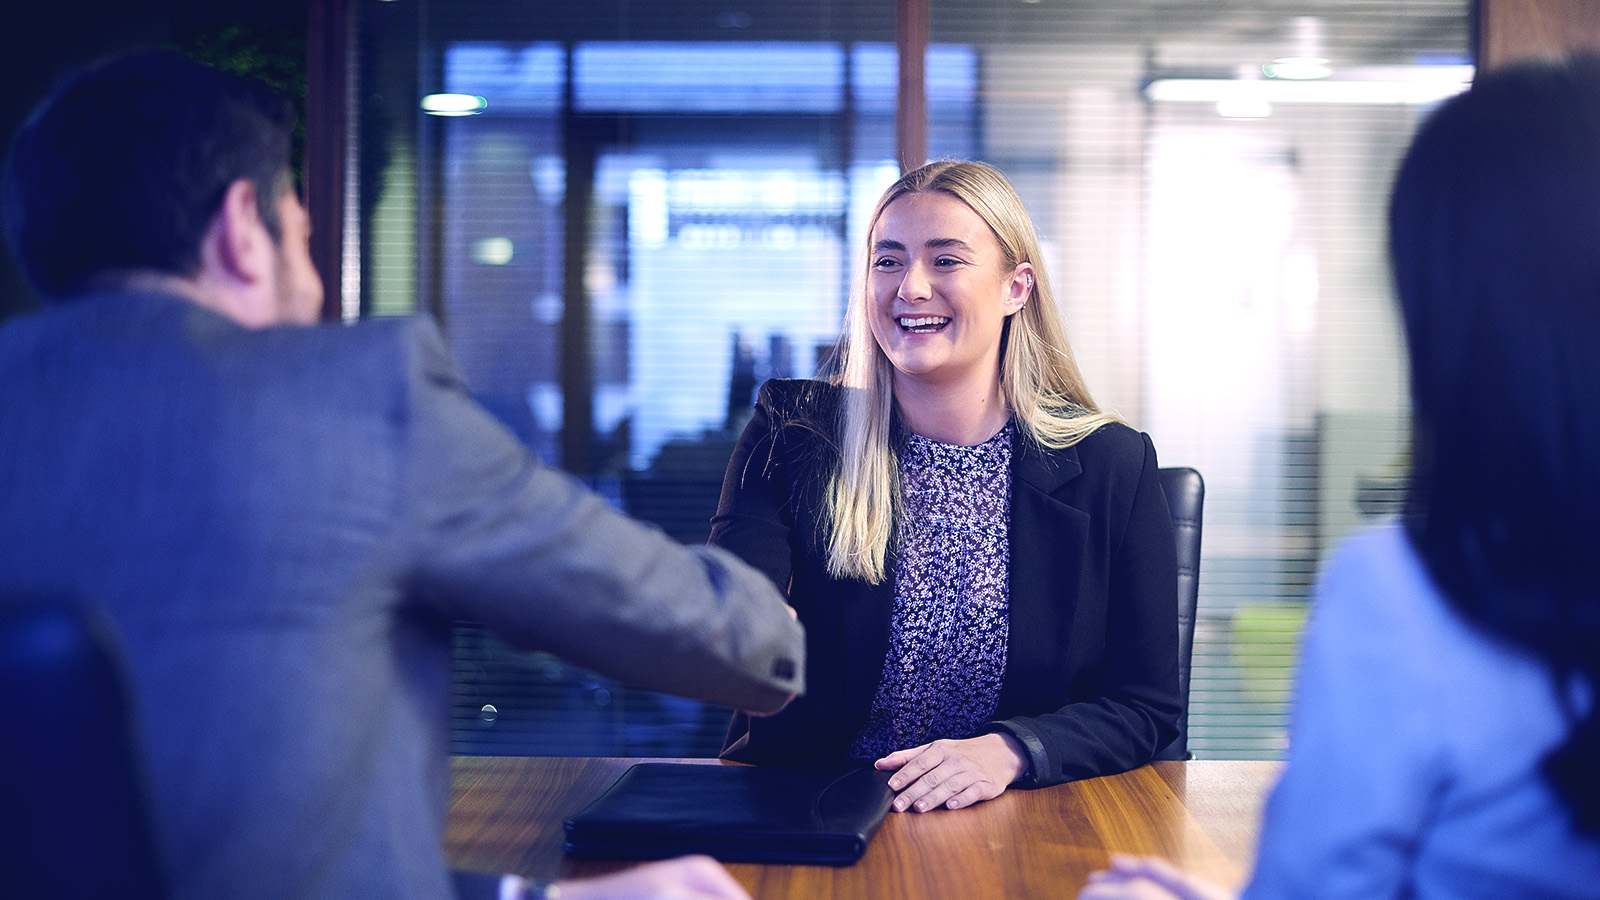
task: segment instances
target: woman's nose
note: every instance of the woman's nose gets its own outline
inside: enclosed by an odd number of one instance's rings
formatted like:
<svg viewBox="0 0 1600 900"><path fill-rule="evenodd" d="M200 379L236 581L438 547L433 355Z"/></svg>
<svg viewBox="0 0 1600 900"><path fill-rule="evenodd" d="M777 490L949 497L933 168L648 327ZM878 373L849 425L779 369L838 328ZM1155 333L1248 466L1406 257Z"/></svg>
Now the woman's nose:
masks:
<svg viewBox="0 0 1600 900"><path fill-rule="evenodd" d="M931 290L927 274L923 266L917 262L913 262L907 265L897 291L897 297L908 302L915 302L927 300L931 294Z"/></svg>

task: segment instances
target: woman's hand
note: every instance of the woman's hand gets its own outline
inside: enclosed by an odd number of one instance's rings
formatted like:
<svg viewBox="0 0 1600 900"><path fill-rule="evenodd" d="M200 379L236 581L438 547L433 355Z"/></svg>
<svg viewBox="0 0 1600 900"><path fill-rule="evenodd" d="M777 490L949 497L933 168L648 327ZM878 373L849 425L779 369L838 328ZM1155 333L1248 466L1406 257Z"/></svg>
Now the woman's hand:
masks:
<svg viewBox="0 0 1600 900"><path fill-rule="evenodd" d="M1110 869L1091 873L1089 882L1078 895L1078 900L1236 900L1235 895L1217 885L1188 874L1159 858L1122 855L1113 855Z"/></svg>
<svg viewBox="0 0 1600 900"><path fill-rule="evenodd" d="M1027 758L1019 742L1004 733L992 733L969 739L942 740L892 753L875 762L875 768L884 771L898 770L888 783L898 793L893 808L897 811L913 810L922 812L945 806L951 809L966 807L998 796L1027 770Z"/></svg>

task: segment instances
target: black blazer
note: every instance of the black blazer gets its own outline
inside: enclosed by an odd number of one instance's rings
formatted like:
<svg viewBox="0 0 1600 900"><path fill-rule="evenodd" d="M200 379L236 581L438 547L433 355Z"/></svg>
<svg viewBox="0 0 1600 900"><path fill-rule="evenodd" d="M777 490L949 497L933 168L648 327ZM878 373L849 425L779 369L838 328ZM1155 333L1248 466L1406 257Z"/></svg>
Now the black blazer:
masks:
<svg viewBox="0 0 1600 900"><path fill-rule="evenodd" d="M1028 784L1041 785L1120 772L1142 765L1176 736L1179 715L1176 568L1173 526L1157 477L1157 457L1148 436L1113 423L1065 450L1046 451L1019 435L1012 450L1008 664L991 729L1014 735L1030 755ZM774 717L734 716L722 756L748 762L839 762L867 720L889 646L894 592L892 577L878 586L826 574L822 499L837 453L834 438L842 389L814 381L767 381L729 466L710 539L768 574L787 594L807 630L808 680L806 694Z"/></svg>

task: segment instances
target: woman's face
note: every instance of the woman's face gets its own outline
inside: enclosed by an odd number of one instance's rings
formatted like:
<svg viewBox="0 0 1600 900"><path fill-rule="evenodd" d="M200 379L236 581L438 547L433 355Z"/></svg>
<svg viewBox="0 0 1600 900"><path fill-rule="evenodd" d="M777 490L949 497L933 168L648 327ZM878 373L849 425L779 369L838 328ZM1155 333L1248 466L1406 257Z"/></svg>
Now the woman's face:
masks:
<svg viewBox="0 0 1600 900"><path fill-rule="evenodd" d="M867 286L871 329L879 346L894 365L897 385L907 378L930 387L997 382L1000 339L1004 318L1022 307L1031 288L1032 266L1026 262L1007 268L1000 245L987 223L962 201L944 193L914 193L897 198L886 207L873 229Z"/></svg>

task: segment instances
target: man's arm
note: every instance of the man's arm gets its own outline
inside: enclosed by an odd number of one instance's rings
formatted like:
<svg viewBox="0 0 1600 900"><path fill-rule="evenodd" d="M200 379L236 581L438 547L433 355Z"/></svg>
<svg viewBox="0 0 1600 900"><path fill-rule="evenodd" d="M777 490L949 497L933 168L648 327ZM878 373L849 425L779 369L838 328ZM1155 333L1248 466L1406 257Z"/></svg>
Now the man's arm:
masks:
<svg viewBox="0 0 1600 900"><path fill-rule="evenodd" d="M418 592L455 618L480 622L516 646L552 652L576 664L640 687L703 699L738 709L771 712L804 689L804 634L770 580L723 550L679 545L657 529L621 515L573 479L536 461L504 428L469 398L434 329L420 324L414 328L403 450L408 496L402 500L416 524L410 537Z"/></svg>

